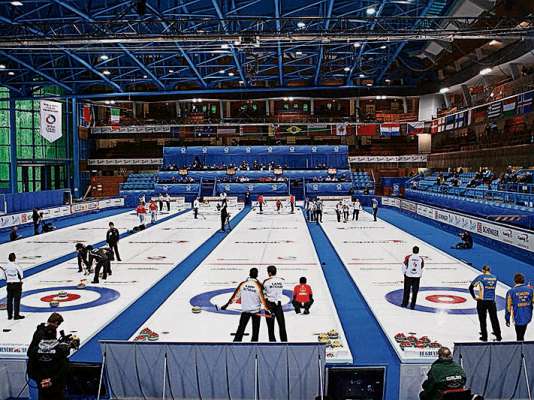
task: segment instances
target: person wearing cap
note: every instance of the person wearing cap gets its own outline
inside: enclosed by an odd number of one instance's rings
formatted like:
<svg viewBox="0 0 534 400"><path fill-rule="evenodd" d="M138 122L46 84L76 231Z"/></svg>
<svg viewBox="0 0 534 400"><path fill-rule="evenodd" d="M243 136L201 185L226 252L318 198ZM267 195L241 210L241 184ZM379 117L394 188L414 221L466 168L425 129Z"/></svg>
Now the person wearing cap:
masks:
<svg viewBox="0 0 534 400"><path fill-rule="evenodd" d="M7 296L6 301L6 307L8 315L8 321L13 319L18 320L26 318L20 314L20 304L22 293L22 284L24 275L22 269L15 263L16 259L15 253L10 253L8 257L8 263L4 266L0 266L0 269L4 272L6 283Z"/></svg>
<svg viewBox="0 0 534 400"><path fill-rule="evenodd" d="M462 389L466 382L466 373L460 365L453 361L452 357L452 353L450 349L446 347L441 347L438 351L438 359L432 365L427 375L427 379L423 382L422 387L423 391L419 394L420 400L436 400L441 399L443 391L454 389Z"/></svg>
<svg viewBox="0 0 534 400"><path fill-rule="evenodd" d="M508 291L506 297L506 309L505 314L506 326L509 327L512 317L514 323L517 341L524 341L526 330L528 325L532 319L533 314L534 294L534 289L526 284L524 276L517 272L514 277L515 286Z"/></svg>
<svg viewBox="0 0 534 400"><path fill-rule="evenodd" d="M483 273L477 276L471 283L469 287L469 290L473 299L477 301L477 311L480 324L480 331L481 333L480 340L484 342L488 340L487 325L486 316L489 315L493 331L497 341L501 341L502 339L500 326L497 314L497 310L495 298L496 294L497 278L492 274L488 265L484 265L482 269ZM475 293L475 289L477 289L477 293Z"/></svg>
<svg viewBox="0 0 534 400"><path fill-rule="evenodd" d="M284 313L282 305L284 283L284 279L277 276L277 268L273 265L267 266L268 278L263 283L263 284L267 305L272 317L266 319L269 339L270 342L276 342L275 332L274 331L275 319L278 324L280 340L282 342L287 342L287 336Z"/></svg>

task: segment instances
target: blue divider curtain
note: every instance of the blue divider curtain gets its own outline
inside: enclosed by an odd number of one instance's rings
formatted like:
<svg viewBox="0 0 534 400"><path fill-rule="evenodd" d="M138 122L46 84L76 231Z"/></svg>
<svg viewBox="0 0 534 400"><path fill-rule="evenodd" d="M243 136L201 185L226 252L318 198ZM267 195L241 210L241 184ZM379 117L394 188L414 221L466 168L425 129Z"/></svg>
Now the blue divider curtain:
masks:
<svg viewBox="0 0 534 400"><path fill-rule="evenodd" d="M268 399L309 400L324 393L325 353L325 346L319 343L271 344L258 344L246 343L236 344L202 343L198 344L186 343L142 343L119 341L103 341L100 348L104 357L105 377L111 399L141 398L148 399L236 399Z"/></svg>
<svg viewBox="0 0 534 400"><path fill-rule="evenodd" d="M180 167L191 165L195 160L207 165L228 165L232 164L238 166L243 161L247 161L251 166L254 161L264 164L274 163L291 168L313 168L320 164L324 164L328 167L343 168L348 168L348 146L319 145L321 146L218 146L203 147L199 146L185 147L165 147L163 153L163 165L175 164Z"/></svg>
<svg viewBox="0 0 534 400"><path fill-rule="evenodd" d="M27 192L8 194L1 196L5 199L8 213L13 213L32 210L34 208L44 208L60 206L64 204L64 194L65 190L59 189L61 190L54 190L31 192Z"/></svg>
<svg viewBox="0 0 534 400"><path fill-rule="evenodd" d="M467 380L466 387L470 388L474 393L480 394L489 399L534 399L534 342L510 342L508 343L493 343L489 344L475 343L455 344L454 355L455 361L461 364L466 372Z"/></svg>

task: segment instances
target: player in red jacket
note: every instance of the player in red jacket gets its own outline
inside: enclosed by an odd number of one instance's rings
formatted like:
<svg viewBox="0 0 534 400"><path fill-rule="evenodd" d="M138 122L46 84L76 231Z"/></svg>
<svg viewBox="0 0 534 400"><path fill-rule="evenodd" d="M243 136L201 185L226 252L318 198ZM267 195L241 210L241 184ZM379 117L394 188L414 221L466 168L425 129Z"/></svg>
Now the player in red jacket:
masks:
<svg viewBox="0 0 534 400"><path fill-rule="evenodd" d="M141 225L144 224L145 215L147 211L145 207L145 204L141 202L137 207L136 210L137 215L139 219Z"/></svg>
<svg viewBox="0 0 534 400"><path fill-rule="evenodd" d="M307 283L307 279L304 277L300 277L300 284L295 286L293 292L293 297L292 304L294 307L296 313L299 314L301 308L304 308L304 314L310 314L309 310L314 301L311 287Z"/></svg>

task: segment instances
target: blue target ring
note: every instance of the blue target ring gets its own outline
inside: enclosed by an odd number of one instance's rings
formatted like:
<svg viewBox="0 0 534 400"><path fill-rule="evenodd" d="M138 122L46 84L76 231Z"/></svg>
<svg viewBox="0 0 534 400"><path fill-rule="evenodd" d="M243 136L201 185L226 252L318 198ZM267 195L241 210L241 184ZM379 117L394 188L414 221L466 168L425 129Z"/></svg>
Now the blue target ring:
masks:
<svg viewBox="0 0 534 400"><path fill-rule="evenodd" d="M233 310L222 310L219 308L217 309L215 305L211 301L211 299L219 295L226 294L231 295L234 291L234 289L229 288L227 289L222 289L205 292L197 295L190 299L191 306L196 307L200 307L204 311L222 314L239 315L241 311ZM289 302L282 306L283 312L293 311L294 309L291 303ZM284 295L291 299L293 294L293 292L289 290L283 290L283 295Z"/></svg>
<svg viewBox="0 0 534 400"><path fill-rule="evenodd" d="M466 315L477 314L477 308L463 308L465 309L455 308L448 309L446 308L438 308L416 304L415 310L423 312L434 313L439 313L444 312L455 315ZM385 297L388 302L397 306L401 307L403 296L403 289L400 289L387 293ZM461 288L447 287L420 287L419 292L437 291L437 292L441 291L458 292L470 295L469 290ZM504 298L500 296L496 296L496 301L497 311L500 311L504 309L506 303Z"/></svg>
<svg viewBox="0 0 534 400"><path fill-rule="evenodd" d="M80 291L86 290L98 293L100 297L90 302L81 304L66 306L61 305L57 308L53 308L49 306L44 307L28 306L21 304L20 308L22 312L47 313L55 311L61 312L81 310L106 304L114 301L120 297L120 293L117 291L112 289L99 287L86 287L82 289L78 288L75 286L61 286L59 287L54 287L31 290L22 292L22 298L36 294L46 292L56 291L56 292L73 290ZM6 298L2 298L0 302L4 303L6 302Z"/></svg>

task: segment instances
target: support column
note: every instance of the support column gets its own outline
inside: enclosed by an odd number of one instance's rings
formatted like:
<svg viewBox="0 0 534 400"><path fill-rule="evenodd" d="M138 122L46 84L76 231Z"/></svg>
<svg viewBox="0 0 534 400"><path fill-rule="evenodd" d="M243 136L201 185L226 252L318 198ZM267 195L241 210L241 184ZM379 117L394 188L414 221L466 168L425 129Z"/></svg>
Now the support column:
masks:
<svg viewBox="0 0 534 400"><path fill-rule="evenodd" d="M16 128L16 102L14 96L14 92L10 90L9 101L9 115L10 137L10 166L9 185L10 193L17 193L17 151Z"/></svg>
<svg viewBox="0 0 534 400"><path fill-rule="evenodd" d="M310 101L310 114L313 115L314 115L315 110L314 103L314 98L311 98Z"/></svg>
<svg viewBox="0 0 534 400"><path fill-rule="evenodd" d="M352 116L350 117L355 116L355 99L351 97L349 100L349 115Z"/></svg>
<svg viewBox="0 0 534 400"><path fill-rule="evenodd" d="M73 179L73 197L77 199L81 196L80 191L80 155L79 146L78 105L76 98L72 97L71 102L72 100L72 145Z"/></svg>
<svg viewBox="0 0 534 400"><path fill-rule="evenodd" d="M223 100L219 100L219 113L220 121L223 122L224 120L224 102Z"/></svg>
<svg viewBox="0 0 534 400"><path fill-rule="evenodd" d="M265 102L266 112L266 116L270 116L271 114L271 112L270 103L268 99L266 99Z"/></svg>
<svg viewBox="0 0 534 400"><path fill-rule="evenodd" d="M227 118L231 118L231 106L230 101L225 101L225 117Z"/></svg>
<svg viewBox="0 0 534 400"><path fill-rule="evenodd" d="M406 97L402 97L403 111L403 113L407 114L406 113L408 112L407 99Z"/></svg>
<svg viewBox="0 0 534 400"><path fill-rule="evenodd" d="M462 84L461 87L464 100L465 104L470 107L473 105L471 96L469 90L468 86L464 84Z"/></svg>

